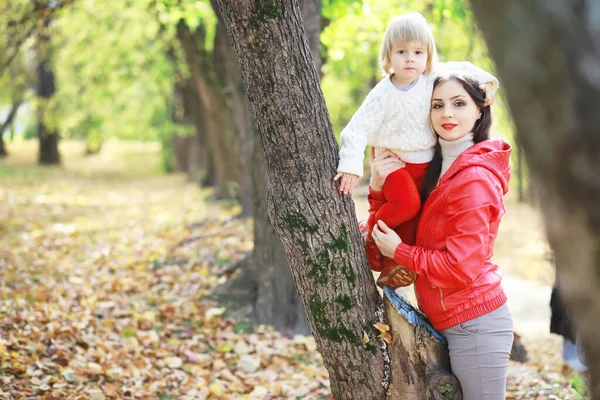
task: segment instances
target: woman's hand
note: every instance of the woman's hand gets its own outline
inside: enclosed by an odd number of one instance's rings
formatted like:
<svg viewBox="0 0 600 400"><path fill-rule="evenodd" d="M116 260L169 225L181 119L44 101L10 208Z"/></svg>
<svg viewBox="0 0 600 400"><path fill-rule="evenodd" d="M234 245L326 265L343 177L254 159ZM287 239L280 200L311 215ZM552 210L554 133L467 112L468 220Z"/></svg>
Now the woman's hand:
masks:
<svg viewBox="0 0 600 400"><path fill-rule="evenodd" d="M380 220L373 228L372 237L382 254L386 257L393 259L395 251L398 245L402 243L401 239L396 232L387 226L384 222Z"/></svg>
<svg viewBox="0 0 600 400"><path fill-rule="evenodd" d="M372 190L377 191L381 191L388 175L397 170L405 167L405 163L399 159L397 155L388 150L386 150L371 161L371 176L370 185Z"/></svg>

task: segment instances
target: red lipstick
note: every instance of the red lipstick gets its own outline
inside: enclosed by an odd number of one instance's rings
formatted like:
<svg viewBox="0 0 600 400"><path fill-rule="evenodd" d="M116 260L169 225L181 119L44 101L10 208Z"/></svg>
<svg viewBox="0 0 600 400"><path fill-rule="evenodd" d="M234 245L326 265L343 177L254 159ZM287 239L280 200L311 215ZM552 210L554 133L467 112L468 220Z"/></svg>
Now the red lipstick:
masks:
<svg viewBox="0 0 600 400"><path fill-rule="evenodd" d="M446 123L441 125L443 129L449 131L453 129L458 125L456 124Z"/></svg>

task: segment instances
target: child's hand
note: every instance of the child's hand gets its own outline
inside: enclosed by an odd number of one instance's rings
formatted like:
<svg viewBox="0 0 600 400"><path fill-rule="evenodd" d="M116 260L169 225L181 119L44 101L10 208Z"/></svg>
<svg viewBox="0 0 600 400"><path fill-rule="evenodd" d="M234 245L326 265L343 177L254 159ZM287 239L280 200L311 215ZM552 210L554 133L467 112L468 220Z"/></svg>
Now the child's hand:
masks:
<svg viewBox="0 0 600 400"><path fill-rule="evenodd" d="M361 237L363 244L366 243L368 237L370 233L368 228L368 224L367 220L364 220L359 222L359 232L361 233Z"/></svg>
<svg viewBox="0 0 600 400"><path fill-rule="evenodd" d="M358 183L360 177L357 175L346 173L339 173L334 177L334 181L337 181L341 177L340 187L339 190L345 194L352 193Z"/></svg>
<svg viewBox="0 0 600 400"><path fill-rule="evenodd" d="M493 86L491 82L487 82L487 83L480 85L479 87L485 95L485 99L484 104L486 106L490 106L494 104L495 99L494 94L494 90Z"/></svg>

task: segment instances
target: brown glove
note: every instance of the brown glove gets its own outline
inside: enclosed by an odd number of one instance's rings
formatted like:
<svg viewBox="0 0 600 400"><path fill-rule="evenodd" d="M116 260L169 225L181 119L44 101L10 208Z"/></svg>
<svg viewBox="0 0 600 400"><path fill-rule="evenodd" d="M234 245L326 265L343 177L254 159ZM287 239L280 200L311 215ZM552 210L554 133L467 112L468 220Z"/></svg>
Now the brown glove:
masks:
<svg viewBox="0 0 600 400"><path fill-rule="evenodd" d="M417 274L404 266L400 265L394 263L387 266L383 269L377 281L377 285L382 288L386 286L391 288L395 290L395 289L408 286L413 283L414 283L417 278Z"/></svg>

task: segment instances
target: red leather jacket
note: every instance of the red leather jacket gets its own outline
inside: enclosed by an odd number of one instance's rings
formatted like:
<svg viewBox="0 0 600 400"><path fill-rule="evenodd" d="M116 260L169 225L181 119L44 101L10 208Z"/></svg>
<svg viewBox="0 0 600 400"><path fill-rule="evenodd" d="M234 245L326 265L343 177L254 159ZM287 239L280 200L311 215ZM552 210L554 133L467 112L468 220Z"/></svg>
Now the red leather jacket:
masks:
<svg viewBox="0 0 600 400"><path fill-rule="evenodd" d="M503 140L496 139L480 142L463 152L441 178L438 185L432 192L424 205L417 230L416 246L410 246L402 243L396 248L394 260L419 274L414 286L419 306L437 330L445 329L495 310L506 302L506 296L501 285L501 277L496 264L492 262L493 247L501 218L504 213L503 195L507 193L510 174L509 160L511 146Z"/></svg>

